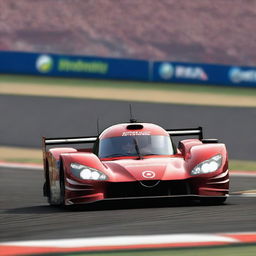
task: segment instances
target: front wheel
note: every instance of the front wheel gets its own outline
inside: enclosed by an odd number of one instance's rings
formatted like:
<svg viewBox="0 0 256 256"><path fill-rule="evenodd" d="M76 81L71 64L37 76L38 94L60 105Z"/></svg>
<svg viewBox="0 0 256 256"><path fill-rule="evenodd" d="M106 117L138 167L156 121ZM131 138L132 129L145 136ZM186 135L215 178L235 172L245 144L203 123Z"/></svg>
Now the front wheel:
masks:
<svg viewBox="0 0 256 256"><path fill-rule="evenodd" d="M64 206L65 204L65 177L63 167L62 169L62 165L59 170L59 180L57 180L53 182L49 182L49 190L48 201L50 205L60 206Z"/></svg>
<svg viewBox="0 0 256 256"><path fill-rule="evenodd" d="M65 180L63 168L61 166L60 171L60 194L59 198L60 204L58 205L62 206L65 206Z"/></svg>
<svg viewBox="0 0 256 256"><path fill-rule="evenodd" d="M227 197L204 197L200 198L200 203L203 205L220 205L224 203L226 201Z"/></svg>

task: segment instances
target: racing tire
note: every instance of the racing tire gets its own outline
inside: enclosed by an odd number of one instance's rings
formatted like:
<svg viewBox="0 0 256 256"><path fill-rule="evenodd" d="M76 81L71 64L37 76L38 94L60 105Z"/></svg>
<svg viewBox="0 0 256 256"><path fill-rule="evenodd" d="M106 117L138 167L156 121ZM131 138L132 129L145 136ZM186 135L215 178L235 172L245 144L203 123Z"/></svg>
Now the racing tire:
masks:
<svg viewBox="0 0 256 256"><path fill-rule="evenodd" d="M56 204L53 199L51 185L49 170L48 167L49 169L48 165L48 161L47 164L47 168L48 166L46 173L46 181L44 185L45 185L44 187L46 194L46 195L48 199L48 203L52 206L52 205L56 205Z"/></svg>
<svg viewBox="0 0 256 256"><path fill-rule="evenodd" d="M43 196L48 197L49 197L50 193L50 187L49 182L50 184L49 177L49 168L48 161L46 161L46 168L45 177L45 181L43 187Z"/></svg>
<svg viewBox="0 0 256 256"><path fill-rule="evenodd" d="M201 205L221 205L226 201L227 197L203 197L205 198L200 198L200 201Z"/></svg>
<svg viewBox="0 0 256 256"><path fill-rule="evenodd" d="M48 203L51 205L56 205L53 200L52 197L52 191L50 185L49 188L48 199Z"/></svg>
<svg viewBox="0 0 256 256"><path fill-rule="evenodd" d="M49 185L48 199L48 203L52 206L56 206L57 205L55 201L53 199L51 185Z"/></svg>
<svg viewBox="0 0 256 256"><path fill-rule="evenodd" d="M60 167L59 176L59 194L57 198L52 195L53 193L51 187L51 185L49 185L49 189L48 200L49 204L53 206L65 206L65 190L64 171L61 163ZM49 176L48 179L50 180Z"/></svg>
<svg viewBox="0 0 256 256"><path fill-rule="evenodd" d="M60 204L58 205L62 206L65 206L65 177L63 167L61 163L60 168L60 181L59 179L60 185L59 183L60 187Z"/></svg>

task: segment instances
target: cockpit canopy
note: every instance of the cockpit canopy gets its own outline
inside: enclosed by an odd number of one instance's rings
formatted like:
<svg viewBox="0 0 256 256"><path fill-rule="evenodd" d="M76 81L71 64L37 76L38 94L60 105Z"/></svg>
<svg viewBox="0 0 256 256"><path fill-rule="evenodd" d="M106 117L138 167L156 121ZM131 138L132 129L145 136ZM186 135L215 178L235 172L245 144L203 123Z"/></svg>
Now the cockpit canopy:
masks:
<svg viewBox="0 0 256 256"><path fill-rule="evenodd" d="M163 135L135 135L133 136L121 136L105 138L100 140L99 145L99 150L98 154L100 158L122 157L123 156L137 156L142 155L140 156L157 155L170 155L174 154L173 146L169 136Z"/></svg>

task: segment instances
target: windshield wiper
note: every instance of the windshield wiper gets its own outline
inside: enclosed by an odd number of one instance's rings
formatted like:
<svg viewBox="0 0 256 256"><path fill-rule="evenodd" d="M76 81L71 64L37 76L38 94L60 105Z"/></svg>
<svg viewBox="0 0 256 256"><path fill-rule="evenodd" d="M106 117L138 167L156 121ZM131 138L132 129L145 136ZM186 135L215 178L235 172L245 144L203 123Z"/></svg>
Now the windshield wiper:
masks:
<svg viewBox="0 0 256 256"><path fill-rule="evenodd" d="M136 138L133 138L134 143L135 145L135 149L138 155L139 159L143 159L143 158L140 152Z"/></svg>

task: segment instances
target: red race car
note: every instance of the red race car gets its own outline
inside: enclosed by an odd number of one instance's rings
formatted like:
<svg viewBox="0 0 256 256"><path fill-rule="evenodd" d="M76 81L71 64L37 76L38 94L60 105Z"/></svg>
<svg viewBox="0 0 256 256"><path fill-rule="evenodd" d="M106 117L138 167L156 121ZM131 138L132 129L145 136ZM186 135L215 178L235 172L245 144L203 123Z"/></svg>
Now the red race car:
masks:
<svg viewBox="0 0 256 256"><path fill-rule="evenodd" d="M215 139L203 139L202 128L166 130L157 125L149 123L124 123L111 126L106 129L98 136L93 137L47 138L43 137L43 156L45 177L44 194L51 205L61 205L84 204L102 200L149 198L171 198L176 197L198 199L203 203L212 204L222 204L226 199L229 192L229 183L228 160L225 144L220 143ZM180 141L176 147L173 141L173 136L195 136L199 139L185 139ZM72 144L76 146L70 147L60 147L60 145ZM85 143L92 147L85 147Z"/></svg>

